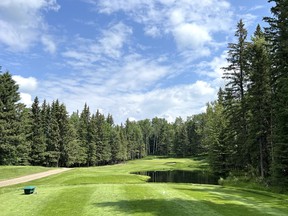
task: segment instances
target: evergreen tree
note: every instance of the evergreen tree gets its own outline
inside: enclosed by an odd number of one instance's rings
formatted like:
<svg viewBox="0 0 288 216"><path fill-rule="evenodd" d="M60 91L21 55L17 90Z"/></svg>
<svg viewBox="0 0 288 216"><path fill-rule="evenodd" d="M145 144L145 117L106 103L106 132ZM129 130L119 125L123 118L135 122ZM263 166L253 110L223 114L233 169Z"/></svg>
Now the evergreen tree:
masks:
<svg viewBox="0 0 288 216"><path fill-rule="evenodd" d="M68 157L67 166L80 166L85 164L86 160L86 154L85 149L81 144L77 131L79 124L80 119L79 117L78 110L77 112L73 112L69 119L68 130L68 138L67 151L69 152Z"/></svg>
<svg viewBox="0 0 288 216"><path fill-rule="evenodd" d="M19 144L16 149L17 155L17 160L16 164L21 165L30 165L30 159L31 145L31 141L30 139L32 131L31 113L31 109L27 108L24 104L19 104L18 109L19 116L19 120L21 123L21 125L19 129L20 135L20 140Z"/></svg>
<svg viewBox="0 0 288 216"><path fill-rule="evenodd" d="M129 160L128 159L128 143L126 131L126 128L121 124L118 129L119 129L120 141L121 142L120 153L122 160L123 161Z"/></svg>
<svg viewBox="0 0 288 216"><path fill-rule="evenodd" d="M274 6L270 9L273 17L266 17L265 20L269 23L269 27L265 29L267 38L271 46L271 57L272 63L271 70L272 76L273 102L273 125L274 123L273 132L273 146L272 161L273 159L272 176L275 184L287 187L288 181L288 132L288 126L287 122L288 116L288 109L287 111L288 103L288 63L287 59L288 53L288 15L287 11L288 6L288 2L284 0L270 0L267 2L273 2Z"/></svg>
<svg viewBox="0 0 288 216"><path fill-rule="evenodd" d="M105 116L98 111L100 110L97 110L95 118L96 118L97 125L97 139L96 144L97 148L96 153L97 151L97 160L99 165L104 165L109 163L111 159L111 147L109 142L110 130L110 124L105 120Z"/></svg>
<svg viewBox="0 0 288 216"><path fill-rule="evenodd" d="M150 154L149 139L151 135L152 128L151 121L148 119L144 119L146 120L142 120L138 121L139 126L140 126L143 137L143 141L145 144L145 149L146 155L149 155Z"/></svg>
<svg viewBox="0 0 288 216"><path fill-rule="evenodd" d="M128 119L126 121L126 131L127 143L128 159L132 159L140 158L146 155L145 149L145 145L143 141L143 138L140 126L134 120L133 122Z"/></svg>
<svg viewBox="0 0 288 216"><path fill-rule="evenodd" d="M159 135L159 142L157 152L158 155L162 155L166 156L174 154L173 153L174 135L173 126L168 123L165 119L162 119L162 124Z"/></svg>
<svg viewBox="0 0 288 216"><path fill-rule="evenodd" d="M123 161L123 158L121 150L122 146L120 134L120 128L118 127L113 127L110 134L109 141L111 148L111 160L112 164L115 164L120 162Z"/></svg>
<svg viewBox="0 0 288 216"><path fill-rule="evenodd" d="M30 161L32 165L35 165L40 166L44 164L45 160L45 153L46 149L45 140L44 128L43 127L41 113L41 109L39 105L39 102L38 97L35 97L34 101L32 105L31 114L31 133L30 140L31 144Z"/></svg>
<svg viewBox="0 0 288 216"><path fill-rule="evenodd" d="M249 53L249 77L248 102L248 107L250 112L249 125L249 151L251 154L252 165L255 170L259 171L261 178L263 178L268 175L271 164L271 159L270 154L271 148L269 140L271 139L270 135L271 121L271 98L270 75L270 68L269 55L267 49L267 44L263 33L259 24L252 38L252 42L248 49Z"/></svg>
<svg viewBox="0 0 288 216"><path fill-rule="evenodd" d="M235 154L234 153L235 168L240 169L244 169L247 165L251 163L251 156L247 146L247 117L247 106L246 97L248 74L247 48L248 44L246 40L247 36L247 31L244 26L244 24L241 19L237 25L237 29L235 35L237 39L237 43L229 43L228 48L229 48L227 60L229 64L228 67L223 68L225 72L224 73L224 77L227 81L224 91L226 95L224 99L225 114L229 121L229 129L230 129L227 142L231 143L234 146Z"/></svg>
<svg viewBox="0 0 288 216"><path fill-rule="evenodd" d="M60 151L60 140L61 138L59 125L57 119L57 118L59 114L59 103L57 100L56 102L52 101L51 108L48 104L47 111L47 117L46 115L48 126L48 131L46 139L46 143L47 147L46 152L46 165L49 166L59 167Z"/></svg>
<svg viewBox="0 0 288 216"><path fill-rule="evenodd" d="M89 138L88 139L88 143L87 160L88 166L95 166L97 163L97 144L99 140L98 125L96 116L93 114L91 117L90 123L88 129L88 134Z"/></svg>
<svg viewBox="0 0 288 216"><path fill-rule="evenodd" d="M219 99L212 103L208 103L205 118L205 126L203 132L204 135L202 141L208 150L208 155L209 163L211 167L213 172L222 175L226 176L231 168L231 163L230 159L232 155L231 149L229 143L226 143L225 136L228 121L223 114L224 108Z"/></svg>
<svg viewBox="0 0 288 216"><path fill-rule="evenodd" d="M87 165L88 163L88 152L89 134L88 130L89 126L91 117L89 107L85 103L83 110L80 115L79 122L78 126L77 127L78 138L80 143L81 149L85 150L84 151L85 157L85 161L83 165Z"/></svg>
<svg viewBox="0 0 288 216"><path fill-rule="evenodd" d="M200 137L198 133L197 132L197 124L195 120L196 119L194 115L191 119L190 117L185 124L186 124L187 132L189 143L187 150L187 154L195 156L199 154L201 150L200 145Z"/></svg>
<svg viewBox="0 0 288 216"><path fill-rule="evenodd" d="M20 143L20 126L21 122L19 116L19 108L18 110L19 105L20 95L18 91L19 87L12 78L11 74L8 72L4 72L6 73L0 74L0 165L12 165L17 164L17 147Z"/></svg>
<svg viewBox="0 0 288 216"><path fill-rule="evenodd" d="M66 109L66 106L62 103L59 107L59 109L57 117L57 121L58 123L60 136L59 145L60 156L59 161L59 166L63 167L66 166L68 161L69 155L68 143L72 140L71 139L69 132L70 128L69 127L69 122L68 113ZM57 99L56 104L57 102L57 100L59 105L59 102Z"/></svg>
<svg viewBox="0 0 288 216"><path fill-rule="evenodd" d="M183 157L187 156L187 151L189 143L187 131L186 127L184 123L177 125L177 126L175 134L174 149L174 151L177 157Z"/></svg>

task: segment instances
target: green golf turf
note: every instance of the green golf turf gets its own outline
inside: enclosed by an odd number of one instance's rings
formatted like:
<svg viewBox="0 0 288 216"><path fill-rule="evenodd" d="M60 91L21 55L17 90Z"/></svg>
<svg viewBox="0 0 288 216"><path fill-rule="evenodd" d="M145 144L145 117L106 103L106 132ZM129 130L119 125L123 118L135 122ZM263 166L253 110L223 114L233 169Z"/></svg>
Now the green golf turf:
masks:
<svg viewBox="0 0 288 216"><path fill-rule="evenodd" d="M145 180L149 177L129 174L131 171L174 169L196 169L204 165L202 161L195 161L191 159L181 159L169 158L167 159L159 159L131 161L125 164L110 166L87 168L77 168L66 172L30 182L28 184L36 186L36 193L31 195L23 195L22 189L25 184L2 188L0 190L0 199L1 215L21 215L25 216L38 215L44 216L85 215L126 215L147 215L162 216L205 215L219 216L230 215L248 216L267 215L288 215L288 196L272 193L260 191L244 190L240 188L224 187L215 185L180 184L170 183L147 183Z"/></svg>

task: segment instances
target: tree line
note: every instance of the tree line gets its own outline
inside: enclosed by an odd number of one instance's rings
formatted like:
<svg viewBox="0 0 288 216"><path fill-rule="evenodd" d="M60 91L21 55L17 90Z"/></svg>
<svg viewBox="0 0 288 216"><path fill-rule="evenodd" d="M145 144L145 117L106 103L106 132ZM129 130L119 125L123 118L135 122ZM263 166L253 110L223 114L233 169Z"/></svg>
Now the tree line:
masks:
<svg viewBox="0 0 288 216"><path fill-rule="evenodd" d="M228 66L223 68L226 82L225 88L219 90L217 101L208 104L207 110L205 114L205 119L204 134L202 142L208 148L210 164L214 171L223 175L227 175L232 172L243 172L247 175L253 176L267 183L277 185L284 188L288 186L288 63L287 59L288 55L288 1L274 0L269 0L275 4L271 9L272 17L265 17L264 19L269 25L263 29L258 25L250 40L247 39L247 31L242 20L238 22L235 34L236 43L228 43Z"/></svg>
<svg viewBox="0 0 288 216"><path fill-rule="evenodd" d="M87 103L81 112L77 111L69 115L64 104L57 100L49 104L44 100L41 104L36 96L31 108L27 108L19 102L20 98L17 85L9 72L0 73L0 165L12 164L54 166L89 166L113 164L150 155L158 155L184 157L202 154L207 154L211 168L215 173L224 176L239 172L258 178L269 183L286 187L288 183L288 45L288 16L287 12L288 2L279 0L269 1L275 3L271 10L273 16L264 18L268 25L263 29L258 25L250 40L246 38L248 34L242 19L238 22L235 34L236 43L228 43L228 66L223 68L226 86L218 91L218 100L208 103L206 112L189 117L185 120L178 118L172 124L161 118L156 118L137 121L126 120L125 124L115 125L111 114L105 116L98 111L91 113Z"/></svg>
<svg viewBox="0 0 288 216"><path fill-rule="evenodd" d="M69 115L64 104L59 102L59 100L54 101L50 104L45 100L40 104L38 97L35 98L31 107L25 107L25 105L19 102L20 98L17 85L8 71L0 74L0 156L0 165L29 165L65 167L78 166L91 166L113 164L144 157L148 155L177 156L182 157L196 155L202 151L199 135L197 133L198 128L202 123L202 118L195 116L186 121L178 117L174 123L168 123L166 119L156 117L151 120L147 119L138 121L131 121L127 119L125 124L115 125L113 120L113 116L109 114L105 116L97 110L96 113L91 113L88 105L86 104L81 112L77 111Z"/></svg>

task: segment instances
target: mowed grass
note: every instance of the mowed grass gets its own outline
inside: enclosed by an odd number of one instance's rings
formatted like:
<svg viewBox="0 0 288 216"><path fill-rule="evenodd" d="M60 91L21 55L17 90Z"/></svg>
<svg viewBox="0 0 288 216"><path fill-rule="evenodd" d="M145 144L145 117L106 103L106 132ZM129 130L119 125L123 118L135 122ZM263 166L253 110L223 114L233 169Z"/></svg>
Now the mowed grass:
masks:
<svg viewBox="0 0 288 216"><path fill-rule="evenodd" d="M129 174L130 172L146 170L186 169L198 169L206 165L201 161L190 159L183 159L167 158L165 159L151 158L148 160L141 160L131 161L125 164L110 166L87 168L78 168L56 175L30 182L28 185L35 185L37 193L32 195L23 195L22 189L25 184L2 188L0 190L0 201L1 215L24 215L58 216L73 215L117 215L121 216L134 215L174 216L197 215L216 215L214 216L233 215L245 216L251 215L255 216L262 215L288 215L288 196L260 191L244 190L240 188L223 187L215 185L148 183L145 181L149 177Z"/></svg>
<svg viewBox="0 0 288 216"><path fill-rule="evenodd" d="M43 167L37 166L0 166L0 181L10 179L27 175L37 173L47 171L52 169L50 168Z"/></svg>

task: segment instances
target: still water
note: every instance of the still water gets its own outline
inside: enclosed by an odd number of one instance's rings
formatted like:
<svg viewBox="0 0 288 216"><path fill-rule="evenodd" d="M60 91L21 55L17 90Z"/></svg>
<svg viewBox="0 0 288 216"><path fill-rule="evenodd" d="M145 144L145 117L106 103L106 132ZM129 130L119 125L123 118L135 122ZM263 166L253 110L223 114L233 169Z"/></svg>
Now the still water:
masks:
<svg viewBox="0 0 288 216"><path fill-rule="evenodd" d="M201 170L191 171L175 170L171 170L169 171L152 171L134 172L130 174L132 174L145 175L150 177L151 178L147 181L150 182L163 182L182 183L186 183L207 184L212 184L217 185L218 183L218 177L210 173Z"/></svg>

